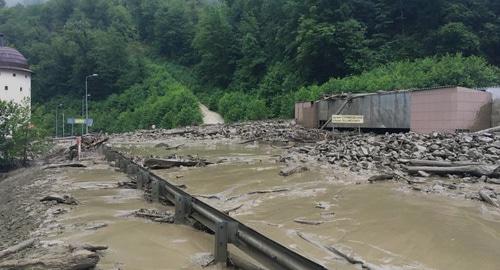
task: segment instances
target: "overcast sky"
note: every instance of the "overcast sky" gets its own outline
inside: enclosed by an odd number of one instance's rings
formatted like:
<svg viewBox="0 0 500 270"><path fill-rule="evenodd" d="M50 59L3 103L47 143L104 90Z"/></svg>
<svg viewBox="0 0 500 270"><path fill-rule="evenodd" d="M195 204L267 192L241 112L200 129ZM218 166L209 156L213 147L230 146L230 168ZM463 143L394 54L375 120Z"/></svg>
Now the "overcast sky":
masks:
<svg viewBox="0 0 500 270"><path fill-rule="evenodd" d="M19 3L24 4L31 4L45 1L47 0L6 0L7 6L13 6Z"/></svg>

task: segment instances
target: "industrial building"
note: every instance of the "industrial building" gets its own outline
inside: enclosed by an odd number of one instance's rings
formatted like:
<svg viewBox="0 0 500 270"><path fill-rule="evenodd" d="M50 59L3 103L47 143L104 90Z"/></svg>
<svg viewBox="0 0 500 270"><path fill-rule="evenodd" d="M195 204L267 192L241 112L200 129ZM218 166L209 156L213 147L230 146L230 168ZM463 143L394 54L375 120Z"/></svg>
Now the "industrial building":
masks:
<svg viewBox="0 0 500 270"><path fill-rule="evenodd" d="M429 133L435 131L443 132L474 131L485 129L497 124L492 122L492 92L452 86L439 88L356 94L341 94L326 96L319 101L307 102L300 102L295 105L295 119L298 124L309 128L348 129L359 128L364 130L385 132L386 131L412 131L420 133Z"/></svg>

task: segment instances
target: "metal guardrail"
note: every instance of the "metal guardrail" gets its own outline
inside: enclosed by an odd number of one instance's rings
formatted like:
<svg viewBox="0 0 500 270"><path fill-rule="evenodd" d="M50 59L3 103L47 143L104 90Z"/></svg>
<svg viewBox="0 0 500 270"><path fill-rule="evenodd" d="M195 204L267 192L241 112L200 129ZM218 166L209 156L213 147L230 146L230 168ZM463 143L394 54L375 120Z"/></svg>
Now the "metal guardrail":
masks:
<svg viewBox="0 0 500 270"><path fill-rule="evenodd" d="M151 187L151 194L153 201L159 201L161 197L166 199L175 205L175 223L180 224L186 224L193 220L198 221L215 233L214 257L216 263L227 263L229 254L228 251L228 243L233 245L269 269L286 270L325 270L328 269L268 238L229 216L201 201L174 185L163 179L119 152L108 146L103 146L102 150L107 161L114 161L115 165L132 177L136 179L138 189L143 189L147 186Z"/></svg>

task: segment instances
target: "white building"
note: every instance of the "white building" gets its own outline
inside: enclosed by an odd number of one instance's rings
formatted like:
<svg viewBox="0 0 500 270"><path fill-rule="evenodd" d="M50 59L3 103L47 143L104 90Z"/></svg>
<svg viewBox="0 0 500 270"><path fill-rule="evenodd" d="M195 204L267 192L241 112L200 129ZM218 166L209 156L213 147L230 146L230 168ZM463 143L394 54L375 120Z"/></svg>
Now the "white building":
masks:
<svg viewBox="0 0 500 270"><path fill-rule="evenodd" d="M27 101L30 102L31 98L31 76L32 72L29 67L27 60L20 52L13 48L3 46L2 36L0 33L0 100L5 101L12 101L19 104L23 104Z"/></svg>

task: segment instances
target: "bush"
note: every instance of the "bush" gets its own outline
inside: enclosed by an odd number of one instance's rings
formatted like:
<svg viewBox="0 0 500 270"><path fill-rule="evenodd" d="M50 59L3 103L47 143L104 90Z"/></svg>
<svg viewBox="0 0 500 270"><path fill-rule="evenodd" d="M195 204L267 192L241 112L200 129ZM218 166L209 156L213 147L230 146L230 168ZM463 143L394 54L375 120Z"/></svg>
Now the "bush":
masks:
<svg viewBox="0 0 500 270"><path fill-rule="evenodd" d="M158 65L148 64L149 75L142 83L134 85L119 95L113 95L106 100L98 104L93 114L96 118L94 130L99 130L111 132L123 132L149 128L153 125L159 128L172 128L180 126L200 124L202 120L201 112L199 111L198 100L190 90L173 78L169 72L163 67Z"/></svg>
<svg viewBox="0 0 500 270"><path fill-rule="evenodd" d="M42 140L43 132L30 122L30 114L27 106L23 106L10 102L0 101L0 171L6 168L8 169L19 161L25 162L38 153L43 145Z"/></svg>
<svg viewBox="0 0 500 270"><path fill-rule="evenodd" d="M316 90L309 89L317 95L321 93L346 92L372 92L380 90L390 90L431 87L451 85L455 85L467 87L474 87L498 84L500 81L500 69L488 64L484 58L475 56L464 57L460 54L448 55L441 57L432 57L420 59L413 61L402 61L390 63L359 75L340 79L334 78L319 87L322 89L316 94Z"/></svg>
<svg viewBox="0 0 500 270"><path fill-rule="evenodd" d="M218 106L218 110L222 115L227 122L243 121L248 120L257 120L264 119L269 117L269 111L264 100L257 97L240 92L228 92L223 95L219 101Z"/></svg>

